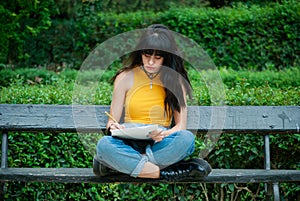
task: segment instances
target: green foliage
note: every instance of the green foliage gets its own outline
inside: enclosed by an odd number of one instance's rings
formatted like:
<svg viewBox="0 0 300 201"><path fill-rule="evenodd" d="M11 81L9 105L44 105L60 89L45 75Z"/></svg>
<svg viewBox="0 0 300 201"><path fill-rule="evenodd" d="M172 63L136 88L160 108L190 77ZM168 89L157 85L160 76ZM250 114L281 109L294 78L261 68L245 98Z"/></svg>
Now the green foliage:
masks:
<svg viewBox="0 0 300 201"><path fill-rule="evenodd" d="M50 22L49 16L57 9L52 8L48 10L42 9L44 13L39 14L40 18L36 26L32 24L38 20L31 18L38 10L27 11L24 20L19 19L22 15L17 15L10 9L0 6L0 12L4 19L9 18L8 23L3 25L4 34L2 46L0 53L0 62L2 69L7 64L21 66L47 66L54 69L68 66L79 68L84 59L97 45L119 34L132 30L144 28L153 23L164 23L171 29L192 39L202 46L218 67L226 66L234 69L251 68L260 70L267 69L271 70L300 65L299 51L300 47L299 38L300 23L299 11L300 3L296 1L284 1L280 3L273 3L266 6L259 5L236 4L232 7L225 7L221 9L180 7L175 4L168 9L160 11L144 10L123 13L111 12L97 12L93 10L85 10L77 4L74 9L79 13L72 18L63 18L53 17ZM38 9L44 4L51 5L51 0L36 3ZM26 31L19 32L18 26L27 27ZM106 1L98 1L104 3Z"/></svg>
<svg viewBox="0 0 300 201"><path fill-rule="evenodd" d="M186 1L178 0L167 0L163 1L155 0L149 0L145 1L141 0L121 0L117 1L109 0L84 0L83 3L85 9L90 12L95 10L99 12L113 12L122 13L133 12L137 10L150 10L155 12L160 11L168 10L171 6L184 7L205 7L220 8L226 6L230 6L238 4L242 2L248 5L256 4L263 5L268 4L272 2L278 2L275 0L271 0L273 1L267 0L184 0ZM69 7L73 7L70 4Z"/></svg>
<svg viewBox="0 0 300 201"><path fill-rule="evenodd" d="M268 70L264 71L251 71L241 70L237 71L230 69L223 68L218 71L224 84L226 97L223 97L226 105L300 105L299 96L300 98L300 83L298 78L300 75L299 67L295 68L292 68L279 71L272 71ZM189 105L212 105L209 92L205 83L199 76L203 76L198 72L190 69L189 73L194 91L194 99L190 101ZM206 77L211 73L208 70Z"/></svg>
<svg viewBox="0 0 300 201"><path fill-rule="evenodd" d="M7 87L7 86L11 85L11 83L15 81L19 82L19 84L26 84L24 83L33 84L53 84L58 78L58 76L53 72L41 69L31 69L28 68L24 69L16 70L6 69L0 70L0 85L3 86Z"/></svg>
<svg viewBox="0 0 300 201"><path fill-rule="evenodd" d="M217 66L229 66L235 69L244 68L251 66L257 69L280 68L299 64L299 54L298 56L299 45L296 41L299 34L299 4L295 2L291 2L282 5L278 4L266 7L253 6L249 7L243 6L216 10L212 9L206 9L174 8L167 11L161 16L161 21L168 25L171 29L183 34L199 43L209 54Z"/></svg>
<svg viewBox="0 0 300 201"><path fill-rule="evenodd" d="M11 84L16 87L8 87L2 88L0 92L1 96L1 103L11 103L32 104L70 104L72 101L72 85L62 83L54 85L24 85L23 87L22 83L15 82Z"/></svg>
<svg viewBox="0 0 300 201"><path fill-rule="evenodd" d="M237 86L235 87L237 88L233 88L226 91L227 95L226 102L227 105L284 105L299 105L299 98L300 92L299 87L295 87L288 89L280 89L272 88L267 85L255 88L251 88L248 84L242 84ZM232 93L229 92L231 91Z"/></svg>
<svg viewBox="0 0 300 201"><path fill-rule="evenodd" d="M16 59L19 62L24 62L31 57L25 49L25 46L28 45L27 40L31 39L38 38L38 34L43 30L48 29L51 25L51 15L56 14L55 9L53 9L54 4L54 0L49 0L41 1L34 0L30 1L13 1L13 3L10 1L1 1L0 6L0 18L1 22L0 27L1 40L0 63L8 64L14 64Z"/></svg>
<svg viewBox="0 0 300 201"><path fill-rule="evenodd" d="M78 138L78 134L61 133L60 135L48 133L47 134L41 133L34 134L30 133L15 133L10 135L9 136L9 146L10 144L9 155L12 157L9 157L8 163L10 167L46 167L50 168L59 167L70 167L76 163L76 167L88 167L85 161L87 160L91 161L92 156L86 150ZM25 142L31 142L29 143L23 143Z"/></svg>
<svg viewBox="0 0 300 201"><path fill-rule="evenodd" d="M102 70L88 70L80 72L79 74L77 70L68 69L64 69L63 71L55 73L56 72L51 71L41 68L23 68L14 70L10 69L6 69L0 70L0 86L6 87L14 84L18 84L22 85L25 84L38 85L36 84L51 85L65 83L71 83L75 82L82 84L86 84L90 82L95 82L99 81L110 82L111 77L115 74L116 70L115 69L106 71Z"/></svg>
<svg viewBox="0 0 300 201"><path fill-rule="evenodd" d="M83 5L86 11L89 12L89 10L95 10L99 12L109 12L124 13L133 12L137 10L148 10L157 12L158 11L163 11L169 9L171 5L175 5L183 7L192 6L199 7L206 6L210 4L208 0L189 0L185 1L177 0L165 0L167 1L151 0L146 1L140 0L121 0L117 1L107 0L100 1L102 0L86 0Z"/></svg>
<svg viewBox="0 0 300 201"><path fill-rule="evenodd" d="M13 14L7 10L1 5L0 6L0 22L1 20L0 29L0 35L3 37L0 37L0 50L1 48L0 55L0 63L4 63L8 55L9 48L9 44L8 39L13 32L16 28L17 27L16 24L12 23L11 23L5 19L9 19L13 17ZM1 65L0 68L1 70Z"/></svg>
<svg viewBox="0 0 300 201"><path fill-rule="evenodd" d="M270 70L266 70L259 72L252 70L241 70L237 71L230 69L224 68L220 69L220 74L225 85L229 87L235 87L235 89L237 85L248 85L252 87L257 87L268 86L272 88L280 89L284 89L296 87L300 86L300 67L295 67L293 68L285 69L278 71Z"/></svg>

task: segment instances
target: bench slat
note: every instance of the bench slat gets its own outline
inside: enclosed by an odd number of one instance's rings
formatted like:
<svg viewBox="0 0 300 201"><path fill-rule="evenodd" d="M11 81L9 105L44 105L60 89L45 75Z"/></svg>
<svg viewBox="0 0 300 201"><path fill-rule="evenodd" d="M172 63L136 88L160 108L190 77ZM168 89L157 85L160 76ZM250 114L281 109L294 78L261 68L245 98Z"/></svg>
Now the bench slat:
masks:
<svg viewBox="0 0 300 201"><path fill-rule="evenodd" d="M11 181L34 182L43 182L76 183L115 183L132 182L155 183L160 183L165 181L153 179L144 179L134 178L127 175L121 174L103 177L98 177L94 175L91 168L6 168L0 170L0 181ZM250 183L291 182L300 181L300 170L279 170L249 169L214 169L209 176L202 179L196 179L180 181L181 184L186 182L193 183Z"/></svg>
<svg viewBox="0 0 300 201"><path fill-rule="evenodd" d="M300 106L223 106L188 106L188 123L187 128L194 131L205 132L242 133L258 133L262 134L281 133L299 133L300 121ZM79 105L46 105L0 104L0 131L23 131L60 132L100 132L105 129L107 118L104 112L109 110L109 106Z"/></svg>

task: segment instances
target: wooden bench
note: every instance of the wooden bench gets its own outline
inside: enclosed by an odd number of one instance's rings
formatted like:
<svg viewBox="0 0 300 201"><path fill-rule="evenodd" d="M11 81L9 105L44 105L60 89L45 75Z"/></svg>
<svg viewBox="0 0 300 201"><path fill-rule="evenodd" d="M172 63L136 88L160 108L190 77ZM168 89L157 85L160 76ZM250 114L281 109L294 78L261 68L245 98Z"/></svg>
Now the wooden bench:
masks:
<svg viewBox="0 0 300 201"><path fill-rule="evenodd" d="M179 181L183 182L214 183L266 183L266 200L279 200L279 189L278 184L281 182L300 182L300 170L285 170L271 169L269 136L272 134L294 134L299 133L300 119L300 106L208 106L188 106L188 129L198 133L251 134L261 135L265 141L265 169L214 169L209 176L201 179ZM0 104L0 131L2 134L2 152L0 178L2 183L11 181L34 182L47 182L100 183L129 182L146 182L153 183L166 182L160 180L132 178L126 175L111 176L105 177L96 177L91 168L9 168L7 164L8 146L8 134L11 132L49 132L53 133L66 132L74 133L78 132L83 133L98 133L104 130L107 121L107 117L103 111L109 111L109 106L77 105L31 105L9 104Z"/></svg>

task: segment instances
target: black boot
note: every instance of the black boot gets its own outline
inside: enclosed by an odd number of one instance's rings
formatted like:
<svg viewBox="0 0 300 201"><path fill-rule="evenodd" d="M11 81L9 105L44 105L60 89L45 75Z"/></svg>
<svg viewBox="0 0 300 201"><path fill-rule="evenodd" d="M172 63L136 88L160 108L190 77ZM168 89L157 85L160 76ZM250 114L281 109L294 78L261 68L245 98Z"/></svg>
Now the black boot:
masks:
<svg viewBox="0 0 300 201"><path fill-rule="evenodd" d="M118 172L114 170L113 170L110 168L104 165L95 158L97 157L94 157L93 162L93 171L95 175L99 176L103 176L115 174Z"/></svg>
<svg viewBox="0 0 300 201"><path fill-rule="evenodd" d="M160 178L169 181L177 181L186 179L199 178L207 176L211 171L211 167L208 162L202 159L198 158L194 158L186 161L181 161L170 166L160 171Z"/></svg>

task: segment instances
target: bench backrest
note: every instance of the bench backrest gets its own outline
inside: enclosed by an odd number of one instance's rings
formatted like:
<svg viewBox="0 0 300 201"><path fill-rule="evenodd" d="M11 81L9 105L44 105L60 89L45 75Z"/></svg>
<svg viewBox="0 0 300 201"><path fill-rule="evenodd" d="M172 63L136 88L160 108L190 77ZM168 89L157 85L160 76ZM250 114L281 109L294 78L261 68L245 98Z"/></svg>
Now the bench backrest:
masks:
<svg viewBox="0 0 300 201"><path fill-rule="evenodd" d="M299 133L300 119L300 106L188 106L188 123L187 128L194 131L202 132L237 133L257 133L261 134L284 133ZM47 132L100 132L105 129L107 118L104 111L109 111L109 106L93 105L37 105L15 104L0 104L0 131L21 131L36 132L40 131Z"/></svg>

